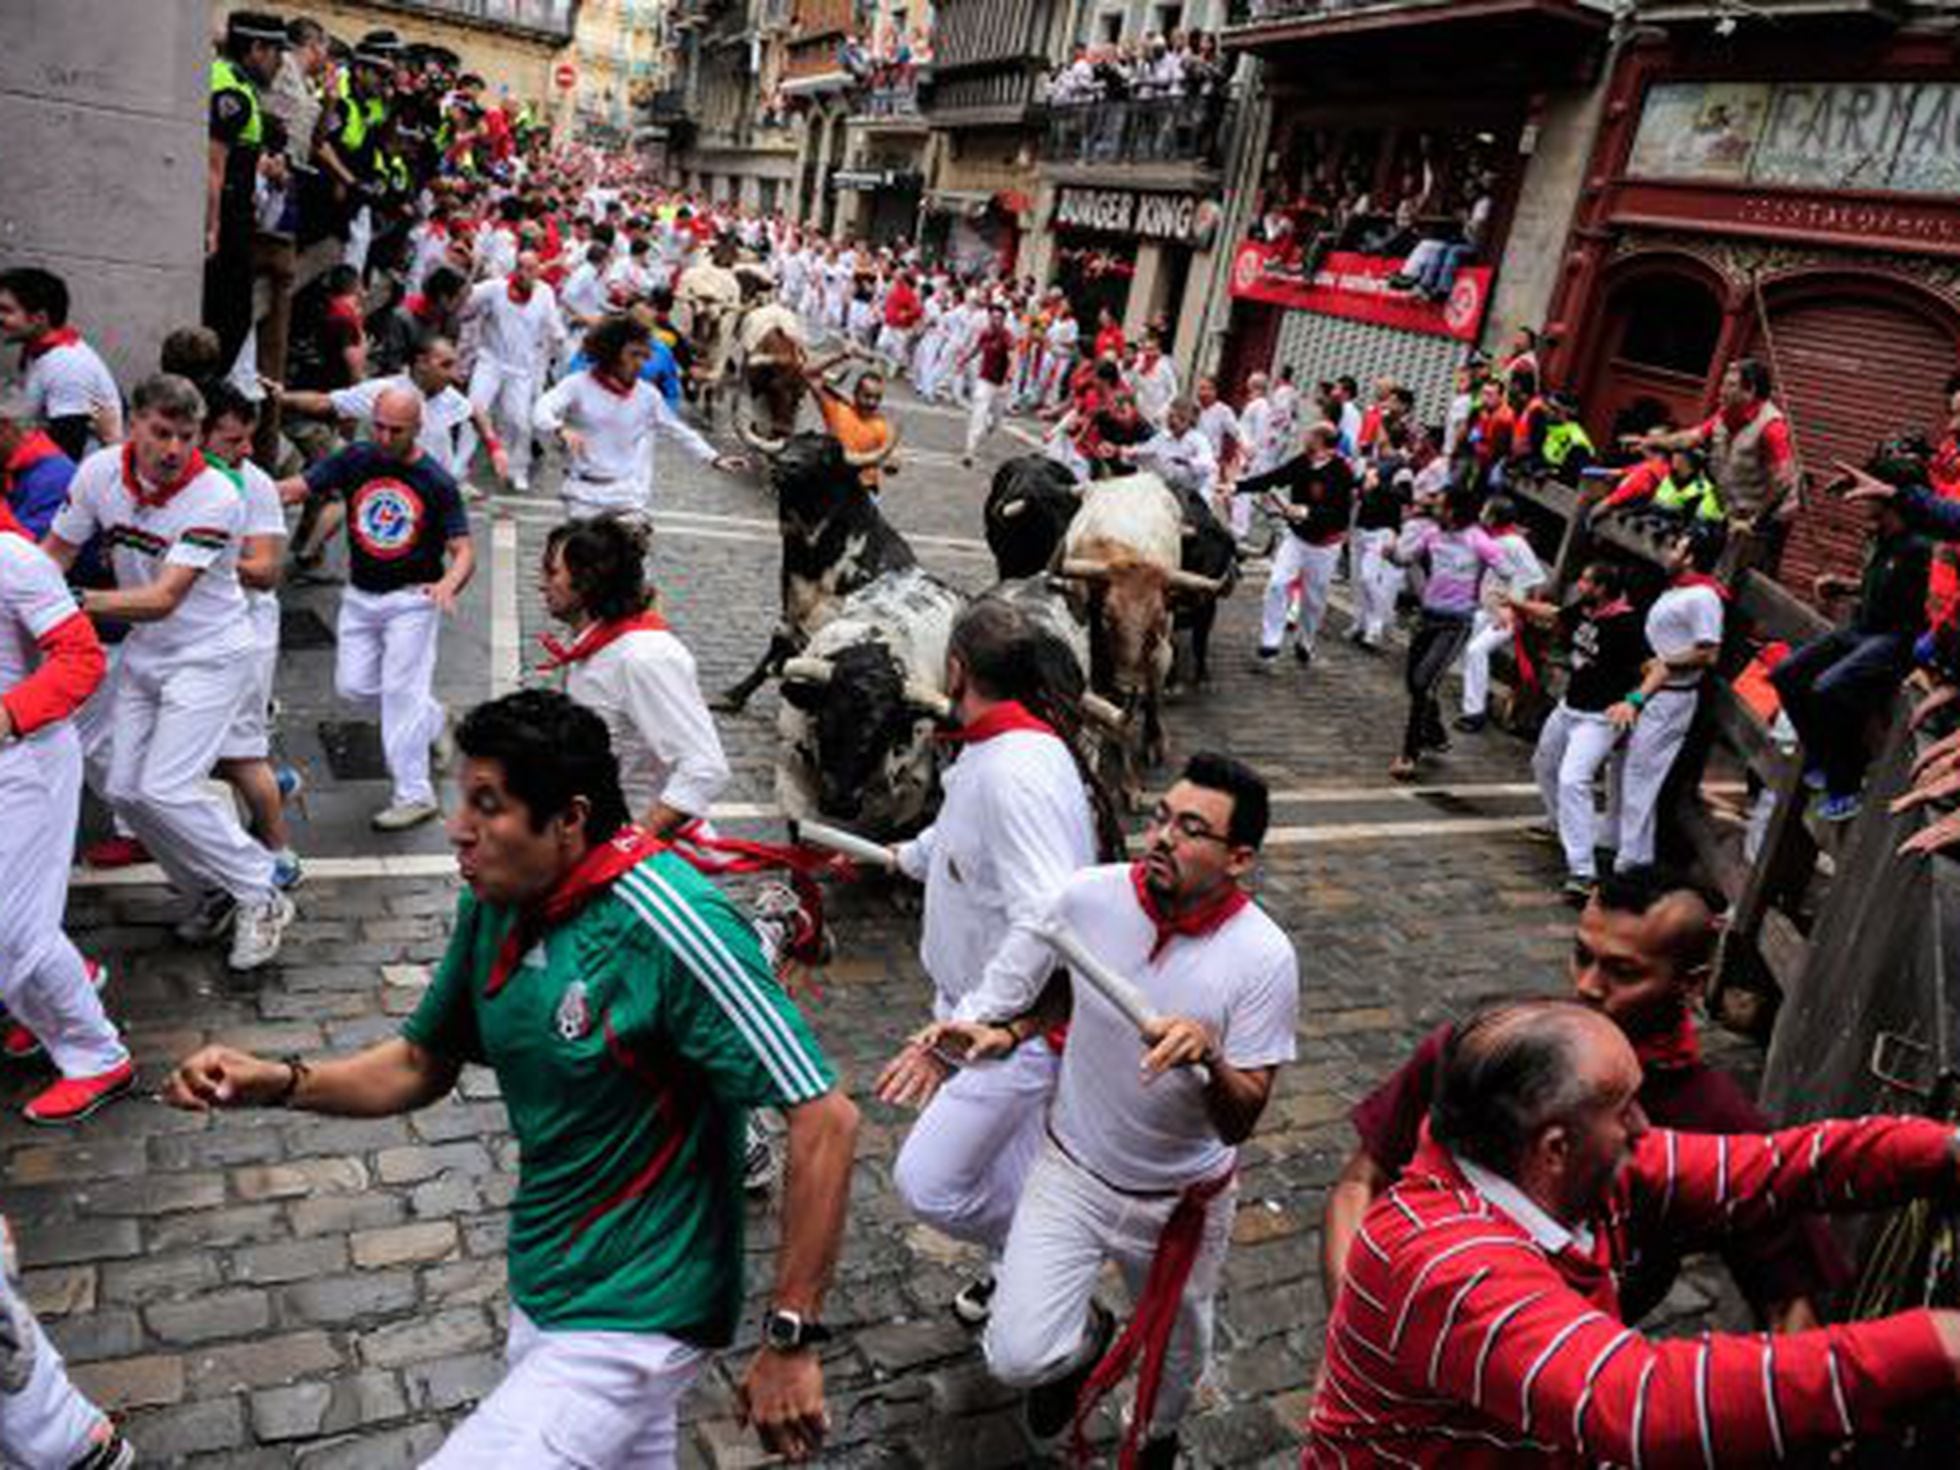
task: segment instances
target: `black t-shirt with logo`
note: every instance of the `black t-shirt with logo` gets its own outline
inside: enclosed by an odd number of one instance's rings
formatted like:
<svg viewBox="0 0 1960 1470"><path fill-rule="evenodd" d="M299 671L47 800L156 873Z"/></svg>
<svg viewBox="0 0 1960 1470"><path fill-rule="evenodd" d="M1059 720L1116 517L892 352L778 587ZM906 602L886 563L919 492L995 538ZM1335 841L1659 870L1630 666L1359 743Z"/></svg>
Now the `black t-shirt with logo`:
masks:
<svg viewBox="0 0 1960 1470"><path fill-rule="evenodd" d="M1602 713L1639 687L1648 655L1643 618L1629 603L1619 601L1595 612L1575 603L1561 610L1561 621L1570 646L1569 677L1563 701L1573 711Z"/></svg>
<svg viewBox="0 0 1960 1470"><path fill-rule="evenodd" d="M364 441L320 461L304 473L311 494L336 493L346 501L350 584L364 593L381 594L437 582L443 575L446 542L469 535L468 518L455 479L425 452L406 464Z"/></svg>

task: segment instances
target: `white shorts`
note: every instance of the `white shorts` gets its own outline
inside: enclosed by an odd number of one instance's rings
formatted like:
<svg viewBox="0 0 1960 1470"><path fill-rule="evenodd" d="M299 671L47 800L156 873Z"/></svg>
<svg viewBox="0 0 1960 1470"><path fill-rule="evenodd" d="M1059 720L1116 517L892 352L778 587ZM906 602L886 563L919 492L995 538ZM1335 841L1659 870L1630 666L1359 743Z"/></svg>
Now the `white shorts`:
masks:
<svg viewBox="0 0 1960 1470"><path fill-rule="evenodd" d="M507 1376L425 1464L425 1470L499 1470L503 1467L550 1470L665 1470L677 1463L678 1407L706 1356L702 1350L663 1334L614 1331L544 1331L512 1304L506 1356Z"/></svg>

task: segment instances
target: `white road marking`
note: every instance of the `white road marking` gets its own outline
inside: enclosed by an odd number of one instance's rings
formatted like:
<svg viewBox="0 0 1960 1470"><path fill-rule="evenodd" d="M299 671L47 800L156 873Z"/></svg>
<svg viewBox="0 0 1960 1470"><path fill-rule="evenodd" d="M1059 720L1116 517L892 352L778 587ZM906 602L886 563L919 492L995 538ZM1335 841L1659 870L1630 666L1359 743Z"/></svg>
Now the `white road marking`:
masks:
<svg viewBox="0 0 1960 1470"><path fill-rule="evenodd" d="M759 518L678 510L659 510L653 516L656 530L668 535L777 544L780 534L776 521ZM556 524L565 519L562 504L553 498L508 495L498 497L499 506L509 507L513 518L528 524ZM908 541L915 546L947 550L962 554L991 555L984 542L975 539L902 531Z"/></svg>
<svg viewBox="0 0 1960 1470"><path fill-rule="evenodd" d="M516 521L506 516L499 516L492 522L490 666L491 698L498 698L517 689L521 680L520 631L518 604L518 538Z"/></svg>

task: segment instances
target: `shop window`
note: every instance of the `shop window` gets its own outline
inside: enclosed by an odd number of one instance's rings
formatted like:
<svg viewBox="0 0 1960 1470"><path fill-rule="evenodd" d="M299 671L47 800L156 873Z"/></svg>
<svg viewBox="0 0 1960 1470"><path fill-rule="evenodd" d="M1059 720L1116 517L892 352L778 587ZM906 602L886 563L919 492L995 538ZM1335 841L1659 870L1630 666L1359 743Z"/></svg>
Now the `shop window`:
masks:
<svg viewBox="0 0 1960 1470"><path fill-rule="evenodd" d="M1154 7L1154 31L1158 34L1167 36L1172 32L1182 28L1183 22L1184 8L1182 4L1160 4Z"/></svg>
<svg viewBox="0 0 1960 1470"><path fill-rule="evenodd" d="M1697 280L1675 275L1655 275L1633 282L1614 294L1614 312L1624 324L1616 356L1624 361L1703 379L1710 369L1722 326L1721 308L1709 290Z"/></svg>
<svg viewBox="0 0 1960 1470"><path fill-rule="evenodd" d="M1100 42L1105 45L1117 45L1121 40L1124 23L1124 14L1120 11L1102 13L1098 18Z"/></svg>

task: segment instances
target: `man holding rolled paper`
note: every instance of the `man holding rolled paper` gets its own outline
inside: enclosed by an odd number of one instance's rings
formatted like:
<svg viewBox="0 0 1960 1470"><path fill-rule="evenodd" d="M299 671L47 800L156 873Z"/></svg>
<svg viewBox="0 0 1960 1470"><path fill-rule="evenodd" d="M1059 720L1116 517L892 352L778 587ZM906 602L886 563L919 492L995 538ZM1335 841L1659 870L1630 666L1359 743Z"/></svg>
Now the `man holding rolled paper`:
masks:
<svg viewBox="0 0 1960 1470"><path fill-rule="evenodd" d="M1043 1148L1030 1172L1006 1242L985 1347L989 1368L1003 1383L1028 1389L1028 1431L1045 1442L1082 1425L1097 1400L1140 1362L1138 1400L1126 1431L1119 1464L1160 1470L1177 1462L1177 1428L1204 1370L1212 1333L1212 1307L1234 1219L1236 1146L1250 1136L1269 1098L1277 1068L1294 1058L1299 976L1292 943L1245 891L1269 819L1267 786L1252 770L1225 755L1196 754L1153 813L1141 863L1090 868L1070 878L1032 934L1069 960L1073 1013ZM1015 949L1004 954L926 1042L974 1059L1013 1053L1043 988L1050 961ZM1114 1320L1092 1297L1102 1264L1113 1259L1126 1275L1137 1307L1113 1348Z"/></svg>
<svg viewBox="0 0 1960 1470"><path fill-rule="evenodd" d="M1000 599L983 599L964 612L950 635L946 682L959 726L947 735L960 752L944 776L944 801L935 824L897 850L897 867L925 885L921 961L934 983L934 1021L951 1020L961 999L980 986L991 962L1038 969L1037 991L1055 959L1030 930L1071 874L1097 861L1097 827L1085 782L1067 742L1019 697L1038 681L1033 634L1024 615ZM956 1070L916 1038L893 1059L878 1079L881 1100L924 1108L894 1164L894 1185L914 1215L944 1233L999 1255L1025 1179L1043 1141L1042 1122L1059 1067L1056 1048L1035 1024L1003 1056ZM986 1321L994 1283L990 1275L965 1285L952 1301L955 1315L972 1327Z"/></svg>

